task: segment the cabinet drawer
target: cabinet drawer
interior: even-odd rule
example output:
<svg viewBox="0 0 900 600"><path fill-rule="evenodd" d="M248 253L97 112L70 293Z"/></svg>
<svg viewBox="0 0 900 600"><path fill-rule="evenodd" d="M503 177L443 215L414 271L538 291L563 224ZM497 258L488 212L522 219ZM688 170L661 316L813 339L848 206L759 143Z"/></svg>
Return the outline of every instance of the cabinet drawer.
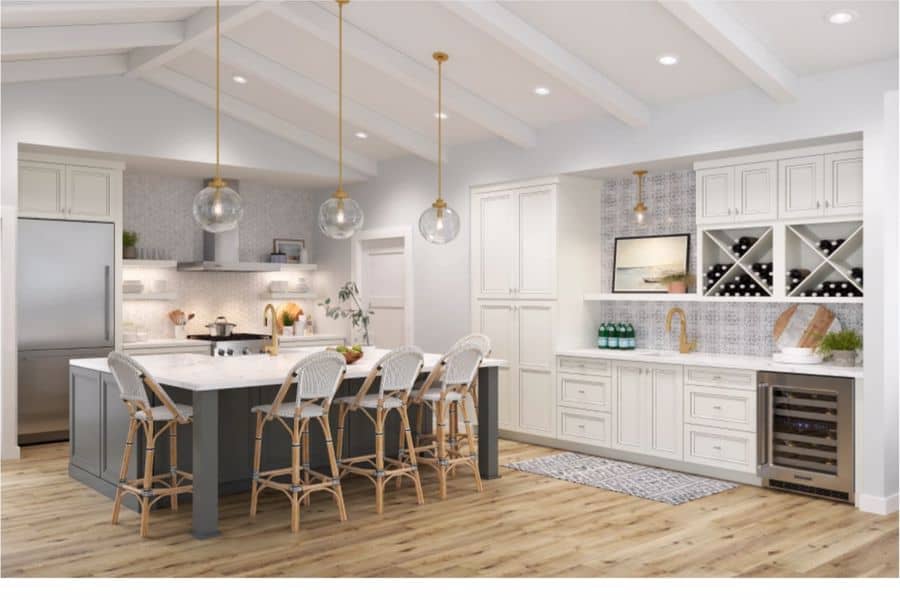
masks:
<svg viewBox="0 0 900 600"><path fill-rule="evenodd" d="M611 438L611 417L609 413L590 412L566 407L558 408L558 438L566 440L585 443L597 446L609 447Z"/></svg>
<svg viewBox="0 0 900 600"><path fill-rule="evenodd" d="M756 375L755 371L751 371L719 368L693 367L686 367L686 378L685 383L689 385L703 385L721 387L727 387L754 390L756 389Z"/></svg>
<svg viewBox="0 0 900 600"><path fill-rule="evenodd" d="M745 390L685 385L685 421L696 424L742 430L751 432L756 431L756 390Z"/></svg>
<svg viewBox="0 0 900 600"><path fill-rule="evenodd" d="M558 359L558 367L560 371L579 374L606 376L610 375L610 361L603 359L585 358L563 357Z"/></svg>
<svg viewBox="0 0 900 600"><path fill-rule="evenodd" d="M612 380L608 377L593 377L569 375L560 375L559 404L597 411L610 411L610 394L612 387Z"/></svg>
<svg viewBox="0 0 900 600"><path fill-rule="evenodd" d="M756 459L756 446L757 442L755 433L716 429L686 424L684 428L684 460L688 462L744 472L755 473L757 468Z"/></svg>

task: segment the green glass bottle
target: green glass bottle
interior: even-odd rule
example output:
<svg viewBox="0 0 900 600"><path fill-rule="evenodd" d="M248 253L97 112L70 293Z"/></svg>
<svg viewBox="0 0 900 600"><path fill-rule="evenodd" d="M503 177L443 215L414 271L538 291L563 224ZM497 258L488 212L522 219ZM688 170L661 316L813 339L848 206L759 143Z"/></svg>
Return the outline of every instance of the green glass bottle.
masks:
<svg viewBox="0 0 900 600"><path fill-rule="evenodd" d="M635 330L632 324L628 323L626 326L626 334L628 341L628 349L632 350L636 349L636 339Z"/></svg>
<svg viewBox="0 0 900 600"><path fill-rule="evenodd" d="M617 327L612 323L607 324L608 342L608 349L619 349L619 336Z"/></svg>
<svg viewBox="0 0 900 600"><path fill-rule="evenodd" d="M601 324L598 331L598 335L597 348L604 349L608 348L608 333L607 329L606 324L602 323Z"/></svg>

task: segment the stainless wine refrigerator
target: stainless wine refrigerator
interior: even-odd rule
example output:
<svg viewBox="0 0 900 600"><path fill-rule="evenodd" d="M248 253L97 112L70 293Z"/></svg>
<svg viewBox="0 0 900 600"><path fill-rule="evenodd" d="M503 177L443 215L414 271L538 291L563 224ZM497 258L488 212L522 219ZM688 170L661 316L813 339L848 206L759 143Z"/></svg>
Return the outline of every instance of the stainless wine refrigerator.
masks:
<svg viewBox="0 0 900 600"><path fill-rule="evenodd" d="M760 372L758 376L759 392L758 400L759 416L759 474L765 486L778 489L846 502L854 503L854 390L853 379L768 372Z"/></svg>

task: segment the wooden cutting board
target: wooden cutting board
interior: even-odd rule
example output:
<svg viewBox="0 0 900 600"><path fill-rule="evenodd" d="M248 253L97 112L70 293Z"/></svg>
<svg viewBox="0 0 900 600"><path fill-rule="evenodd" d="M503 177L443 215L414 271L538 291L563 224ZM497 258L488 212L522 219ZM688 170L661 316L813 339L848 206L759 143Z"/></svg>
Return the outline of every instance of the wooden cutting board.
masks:
<svg viewBox="0 0 900 600"><path fill-rule="evenodd" d="M819 343L826 333L841 331L843 326L834 314L823 306L812 304L794 304L782 313L775 322L773 336L778 350L791 347L798 347L815 348Z"/></svg>

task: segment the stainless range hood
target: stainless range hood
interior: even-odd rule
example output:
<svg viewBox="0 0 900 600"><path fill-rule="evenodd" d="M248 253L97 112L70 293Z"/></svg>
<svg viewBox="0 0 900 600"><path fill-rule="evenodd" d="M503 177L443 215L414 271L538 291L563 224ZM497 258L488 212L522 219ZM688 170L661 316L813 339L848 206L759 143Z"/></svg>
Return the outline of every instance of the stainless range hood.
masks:
<svg viewBox="0 0 900 600"><path fill-rule="evenodd" d="M180 262L177 266L179 271L235 272L268 272L281 270L279 263L253 262L241 262L239 258L239 227L230 231L219 233L213 233L203 230L203 255L202 260L189 262ZM231 189L238 190L239 182L235 180L229 179L225 182ZM209 185L211 180L207 179L203 183L204 187Z"/></svg>
<svg viewBox="0 0 900 600"><path fill-rule="evenodd" d="M263 272L280 271L282 266L278 263L256 262L240 262L239 257L239 230L236 228L230 231L219 233L211 233L204 230L203 249L203 260L178 263L177 267L179 271L232 272Z"/></svg>

